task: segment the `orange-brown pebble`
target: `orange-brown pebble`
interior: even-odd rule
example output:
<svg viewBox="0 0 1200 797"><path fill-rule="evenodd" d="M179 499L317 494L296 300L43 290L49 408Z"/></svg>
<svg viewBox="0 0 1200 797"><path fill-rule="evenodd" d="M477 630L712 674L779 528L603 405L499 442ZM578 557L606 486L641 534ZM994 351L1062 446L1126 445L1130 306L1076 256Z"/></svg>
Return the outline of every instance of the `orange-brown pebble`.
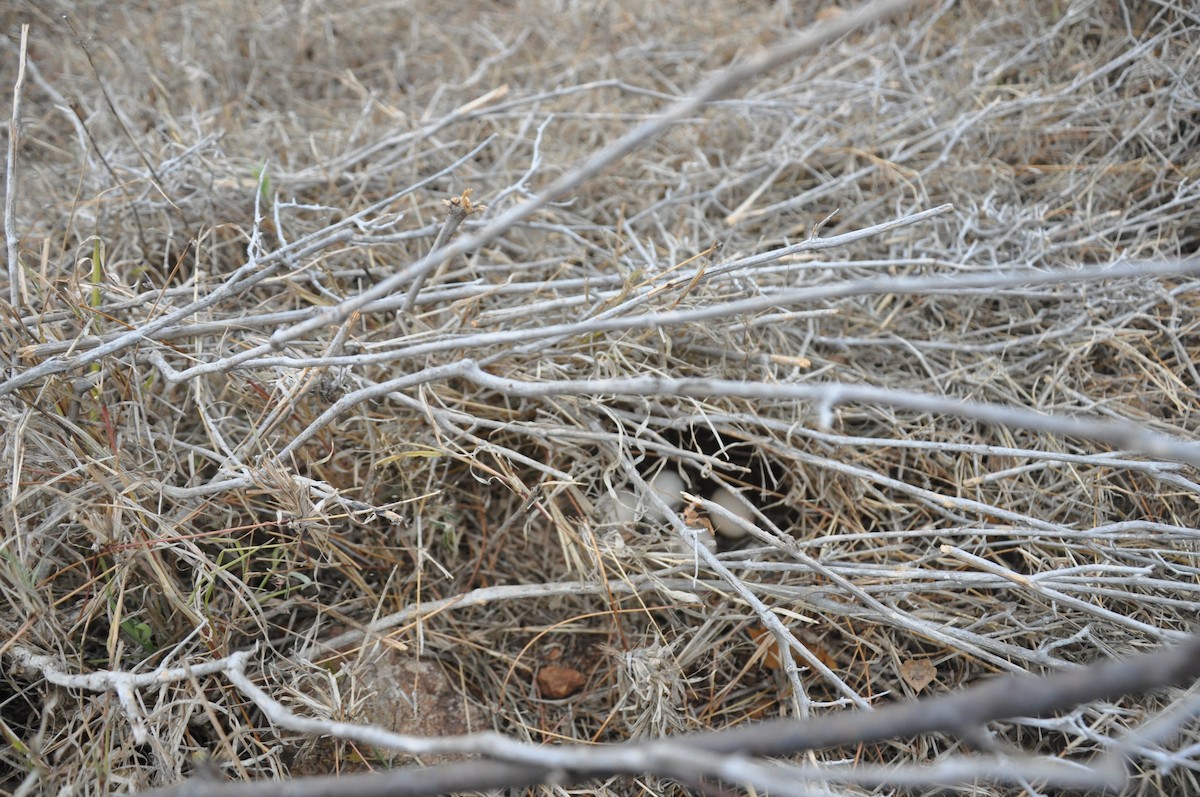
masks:
<svg viewBox="0 0 1200 797"><path fill-rule="evenodd" d="M575 669L556 665L546 665L539 670L536 679L541 696L550 699L561 699L574 694L580 690L586 682L585 676Z"/></svg>

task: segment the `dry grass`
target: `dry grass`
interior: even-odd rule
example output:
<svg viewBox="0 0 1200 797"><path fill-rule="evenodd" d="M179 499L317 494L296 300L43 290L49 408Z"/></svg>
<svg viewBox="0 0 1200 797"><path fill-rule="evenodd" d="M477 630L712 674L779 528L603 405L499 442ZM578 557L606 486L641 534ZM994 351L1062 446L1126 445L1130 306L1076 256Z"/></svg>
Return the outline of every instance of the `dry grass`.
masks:
<svg viewBox="0 0 1200 797"><path fill-rule="evenodd" d="M773 72L699 113L497 239L434 270L409 314L405 293L264 353L269 337L403 270L430 252L453 195L487 203L458 234L475 232L724 66L781 40L812 15L784 4L574 2L86 3L3 3L5 86L15 81L20 22L32 22L14 207L21 296L0 323L8 379L46 362L66 362L2 397L4 492L0 514L1 788L3 793L92 795L170 784L209 765L238 780L312 770L313 740L278 730L218 672L137 690L135 698L56 687L12 655L17 648L53 656L70 673L200 664L258 644L256 681L301 715L362 721L377 656L419 656L438 662L471 716L518 740L609 742L950 691L996 672L1055 669L1177 640L1200 611L1200 489L1193 466L1088 440L889 404L799 402L785 388L840 383L1117 421L1185 439L1197 435L1200 285L1188 271L1138 279L972 284L1007 269L1057 270L1192 255L1200 242L1200 21L1184 2L933 3ZM678 464L701 497L718 482L742 488L758 510L754 535L720 547L720 568L687 552L675 527L615 528L605 510L618 490L666 461ZM1083 759L1183 696L1172 692L991 729L1025 751ZM1194 723L1168 744L1139 751L1129 794L1196 794L1200 736ZM929 763L962 749L953 737L927 736L818 753L810 762ZM946 203L955 211L833 248L722 269L810 237L844 234ZM716 384L687 396L598 390L596 381L651 376L765 383L759 398ZM587 684L565 700L540 696L534 676L549 663L582 672ZM497 378L569 384L551 396L499 391L460 366L468 357ZM682 786L631 778L598 785L593 794L671 794ZM327 760L330 771L379 765L379 754L342 745ZM484 587L508 586L492 600L419 608ZM961 281L907 292L903 278L940 275ZM795 649L780 652L764 623L787 626ZM137 329L151 333L96 357L102 344ZM964 794L1019 794L1022 786L970 786ZM836 298L804 301L795 288L840 291ZM934 680L914 690L921 661ZM762 298L752 314L730 304Z"/></svg>

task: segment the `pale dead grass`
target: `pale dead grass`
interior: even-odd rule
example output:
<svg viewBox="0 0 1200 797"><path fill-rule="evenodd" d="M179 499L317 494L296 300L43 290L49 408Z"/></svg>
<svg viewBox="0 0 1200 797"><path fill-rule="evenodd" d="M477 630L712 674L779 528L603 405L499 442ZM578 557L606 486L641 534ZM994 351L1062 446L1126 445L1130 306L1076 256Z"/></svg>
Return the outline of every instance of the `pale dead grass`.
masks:
<svg viewBox="0 0 1200 797"><path fill-rule="evenodd" d="M298 339L280 357L359 357L347 368L262 360L172 383L164 371L219 361L410 264L430 251L450 198L467 189L493 213L509 208L724 66L787 35L781 4L572 2L72 4L2 4L6 64L16 64L19 22L33 23L16 212L25 306L8 309L0 332L10 375L55 356L75 355L210 293L245 262L311 235L317 243L249 289L83 369L47 377L5 396L1 643L55 655L73 672L212 660L260 643L263 687L298 713L356 721L376 643L333 658L312 645L398 611L492 585L627 582L637 589L515 599L444 611L388 629L387 651L438 660L463 699L518 740L606 742L731 724L952 689L999 671L1044 670L1161 645L1195 622L1200 602L1195 468L1077 440L884 406L839 405L828 420L810 403L728 397L506 396L454 374L354 406L285 458L274 456L347 392L472 356L496 375L535 382L654 375L778 383L843 382L1119 419L1185 438L1197 434L1197 284L1191 276L978 290L872 293L702 323L545 337L535 331L549 324L707 307L788 289L866 279L1053 268L1191 255L1200 241L1200 22L1180 3L939 3L778 71L704 111L492 244L433 273L413 316L391 309ZM3 792L97 794L169 784L196 771L200 754L231 778L283 777L312 741L280 733L217 674L142 692L143 742L115 697L57 688L6 658L0 698ZM614 489L665 458L681 465L697 493L718 481L746 488L760 510L758 536L720 549L726 577L691 560L666 528L629 533L604 523ZM1028 751L1082 758L1179 698L1174 693L993 730ZM705 279L706 270L803 240L824 217L827 237L944 204L956 211L856 243ZM1141 752L1130 794L1197 792L1196 725L1167 747ZM820 753L817 759L928 763L960 744L947 736ZM789 680L747 593L773 608L810 657ZM583 672L588 685L565 701L541 699L533 676L549 662ZM336 236L338 222L443 171ZM934 681L918 691L903 675L916 661L933 664ZM616 780L592 793L634 794L633 780ZM94 66L58 16L65 11L88 47ZM354 751L341 765L375 766L370 751ZM1006 787L970 786L969 794L1019 793ZM678 789L650 779L647 794Z"/></svg>

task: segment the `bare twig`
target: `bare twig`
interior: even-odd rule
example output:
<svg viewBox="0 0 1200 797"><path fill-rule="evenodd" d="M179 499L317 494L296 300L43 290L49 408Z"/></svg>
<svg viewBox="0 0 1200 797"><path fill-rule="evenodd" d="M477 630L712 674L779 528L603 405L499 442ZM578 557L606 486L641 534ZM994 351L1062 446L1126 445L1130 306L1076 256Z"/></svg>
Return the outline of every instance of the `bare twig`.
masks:
<svg viewBox="0 0 1200 797"><path fill-rule="evenodd" d="M657 116L632 130L550 184L534 198L503 213L478 232L429 254L419 262L370 289L311 320L278 331L271 336L271 347L278 350L301 335L344 320L348 315L371 301L381 298L452 257L480 248L598 174L609 166L706 105L727 95L755 77L859 28L887 18L914 4L916 0L875 0L801 34L792 40L720 73L685 99Z"/></svg>
<svg viewBox="0 0 1200 797"><path fill-rule="evenodd" d="M1200 444L1151 432L1138 424L1047 415L1019 407L966 401L938 396L847 384L808 385L786 384L767 384L698 378L678 379L655 377L638 377L596 380L530 382L493 376L468 360L455 372L481 385L512 396L603 395L661 396L666 395L705 397L725 396L784 401L804 400L816 403L821 425L827 428L831 425L833 407L850 402L872 404L972 419L987 423L1094 440L1161 458L1200 466Z"/></svg>
<svg viewBox="0 0 1200 797"><path fill-rule="evenodd" d="M250 253L247 262L227 277L222 284L203 297L186 306L164 314L138 328L122 334L73 359L52 358L20 372L0 384L0 395L4 395L19 387L50 375L87 365L148 340L159 330L170 326L246 291L280 269L354 237L353 228L403 197L448 173L490 144L489 138L447 168L414 184L410 185L319 231L300 238L259 258L256 253Z"/></svg>
<svg viewBox="0 0 1200 797"><path fill-rule="evenodd" d="M310 733L328 733L374 745L410 751L483 753L506 761L477 761L337 779L340 789L369 797L386 794L427 795L546 782L568 785L617 774L681 774L681 760L698 773L752 783L773 772L746 766L744 756L780 756L827 747L870 742L934 732L971 734L989 722L1003 718L1043 716L1087 703L1189 683L1200 677L1200 634L1175 647L1122 660L1107 661L1079 670L1042 677L1026 675L1002 677L961 692L866 712L850 712L801 720L768 721L724 731L701 733L653 742L640 741L606 747L567 746L534 748L511 744L492 734L436 740L422 740L342 723L297 717L275 701L243 675L246 653L231 658L227 672L234 684L283 728ZM263 797L282 794L303 797L331 794L333 779L315 778L288 782L218 783L195 779L175 787L147 792L154 797ZM1083 781L1091 785L1119 786L1120 769L1101 757L1096 778ZM778 777L803 778L804 769L780 769ZM959 774L973 781L981 770L965 766ZM948 773L929 774L918 782L942 782ZM852 779L849 773L837 773L831 779Z"/></svg>
<svg viewBox="0 0 1200 797"><path fill-rule="evenodd" d="M613 313L585 320L457 336L445 335L434 341L393 348L383 352L334 358L267 356L266 344L230 357L172 372L168 378L172 381L183 382L206 374L227 372L235 367L307 367L375 364L438 352L613 331L666 328L688 324L726 320L765 310L850 297L907 293L959 293L973 289L985 290L1012 287L1081 283L1109 280L1175 276L1200 271L1200 259L1191 259L1116 264L1100 267L1037 271L1026 270L976 274L901 278L870 278L808 288L779 290L762 296L692 308L628 315Z"/></svg>
<svg viewBox="0 0 1200 797"><path fill-rule="evenodd" d="M436 251L448 242L460 225L470 215L483 212L488 207L481 203L472 203L470 196L472 189L467 188L459 195L443 202L448 209L447 216L431 248L431 253ZM405 301L404 311L409 314L413 311L419 294L431 269L416 274Z"/></svg>
<svg viewBox="0 0 1200 797"><path fill-rule="evenodd" d="M146 673L131 673L120 671L96 671L78 674L67 673L64 663L50 656L35 653L17 644L9 652L24 666L39 673L49 682L65 688L96 692L114 691L133 730L134 736L140 745L150 741L142 709L136 694L136 690L182 681L227 670L230 665L230 659L211 660L194 665L169 668L162 666Z"/></svg>
<svg viewBox="0 0 1200 797"><path fill-rule="evenodd" d="M8 140L4 216L4 224L9 285L9 299L11 307L18 310L22 307L20 292L20 271L17 258L18 235L16 230L15 207L17 192L17 160L21 134L20 112L26 69L29 24L22 24L21 31L17 74L13 89L13 101Z"/></svg>

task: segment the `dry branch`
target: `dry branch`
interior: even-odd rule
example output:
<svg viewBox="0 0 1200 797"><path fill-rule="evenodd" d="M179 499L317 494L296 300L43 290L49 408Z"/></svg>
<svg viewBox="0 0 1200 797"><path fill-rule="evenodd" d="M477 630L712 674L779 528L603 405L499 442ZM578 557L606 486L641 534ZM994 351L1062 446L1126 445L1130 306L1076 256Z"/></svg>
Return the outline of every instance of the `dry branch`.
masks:
<svg viewBox="0 0 1200 797"><path fill-rule="evenodd" d="M955 694L877 709L799 720L778 720L724 731L605 747L547 747L516 750L495 737L430 740L401 739L377 730L296 717L243 676L244 653L231 663L230 677L275 723L286 729L353 738L368 744L413 749L481 753L508 761L475 761L339 778L315 778L288 782L220 783L195 779L175 787L147 792L148 797L322 797L349 790L358 795L439 795L465 790L520 786L539 782L567 787L618 774L654 773L674 778L705 776L790 794L804 794L805 770L793 767L749 767L743 756L783 756L816 749L945 731L978 741L987 722L1016 717L1041 717L1094 701L1105 701L1166 687L1186 685L1200 678L1200 635L1192 635L1181 646L1044 677L1025 675L1001 677ZM984 774L1009 782L1023 777L1013 765L1031 762L1000 759L988 769L967 758L917 783L951 785L943 779L949 772L970 783ZM1123 781L1122 763L1102 757L1083 779L1069 770L1059 772L1076 785L1119 789ZM832 774L834 780L853 780L852 770Z"/></svg>

